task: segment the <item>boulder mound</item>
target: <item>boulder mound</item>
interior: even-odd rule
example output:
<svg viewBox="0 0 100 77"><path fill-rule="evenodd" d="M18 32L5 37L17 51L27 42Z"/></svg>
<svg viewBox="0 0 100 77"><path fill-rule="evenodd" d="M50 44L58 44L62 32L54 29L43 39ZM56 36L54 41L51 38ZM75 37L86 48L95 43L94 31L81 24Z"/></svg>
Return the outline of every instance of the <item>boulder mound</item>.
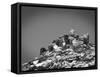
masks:
<svg viewBox="0 0 100 77"><path fill-rule="evenodd" d="M95 44L91 43L89 40L89 35L88 33L86 34L81 35L77 34L73 29L67 34L62 35L64 36L59 37L55 40L53 40L51 44L47 46L49 47L47 48L42 47L40 50L40 57L34 58L32 61L22 64L22 71L38 70L53 69L60 69L65 68L63 69L67 68L65 69L70 68L78 68L87 67L94 66L95 64Z"/></svg>

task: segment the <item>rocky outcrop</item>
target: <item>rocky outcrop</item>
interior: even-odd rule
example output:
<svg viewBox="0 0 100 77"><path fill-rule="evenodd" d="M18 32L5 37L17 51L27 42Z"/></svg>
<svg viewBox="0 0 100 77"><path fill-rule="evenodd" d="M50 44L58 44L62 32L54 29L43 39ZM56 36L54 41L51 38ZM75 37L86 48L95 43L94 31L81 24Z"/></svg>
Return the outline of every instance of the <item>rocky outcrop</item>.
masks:
<svg viewBox="0 0 100 77"><path fill-rule="evenodd" d="M73 29L67 34L62 35L64 36L59 37L50 44L47 49L43 47L40 50L40 57L37 58L37 57L32 60L32 61L22 64L22 71L36 70L51 69L58 69L67 68L65 69L70 68L74 68L87 67L94 66L95 64L95 44L91 43L89 40L89 34L87 33L88 34L78 35Z"/></svg>

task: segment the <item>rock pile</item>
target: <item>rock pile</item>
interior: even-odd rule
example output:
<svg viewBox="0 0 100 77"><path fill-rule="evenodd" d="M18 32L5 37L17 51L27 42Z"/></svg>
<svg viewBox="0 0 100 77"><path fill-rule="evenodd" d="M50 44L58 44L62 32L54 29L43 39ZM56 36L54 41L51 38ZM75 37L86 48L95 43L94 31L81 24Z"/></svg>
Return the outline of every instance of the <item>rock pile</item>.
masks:
<svg viewBox="0 0 100 77"><path fill-rule="evenodd" d="M72 29L69 33L57 38L56 40L52 40L54 41L49 45L47 49L43 47L40 50L40 57L33 58L35 59L31 61L26 63L22 64L22 71L36 70L51 69L58 69L67 68L65 69L69 68L73 68L88 67L95 65L95 44L91 43L89 40L89 36L88 32L87 34L80 35L78 34Z"/></svg>

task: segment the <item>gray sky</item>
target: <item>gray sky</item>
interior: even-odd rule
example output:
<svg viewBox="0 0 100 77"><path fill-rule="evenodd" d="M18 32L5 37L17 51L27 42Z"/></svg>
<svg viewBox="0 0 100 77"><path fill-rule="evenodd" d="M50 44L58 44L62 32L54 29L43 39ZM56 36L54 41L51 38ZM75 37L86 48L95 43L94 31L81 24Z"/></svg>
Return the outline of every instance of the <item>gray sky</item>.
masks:
<svg viewBox="0 0 100 77"><path fill-rule="evenodd" d="M50 42L51 42L58 37L64 34L69 32L71 28L72 29L75 29L77 32L82 33L86 33L88 32L90 36L90 40L94 42L95 34L95 12L93 11L84 10L66 9L51 8L35 7L22 7L22 25L21 23L22 27L22 63L29 61L33 59L33 57L39 56L40 48L43 47L47 47Z"/></svg>

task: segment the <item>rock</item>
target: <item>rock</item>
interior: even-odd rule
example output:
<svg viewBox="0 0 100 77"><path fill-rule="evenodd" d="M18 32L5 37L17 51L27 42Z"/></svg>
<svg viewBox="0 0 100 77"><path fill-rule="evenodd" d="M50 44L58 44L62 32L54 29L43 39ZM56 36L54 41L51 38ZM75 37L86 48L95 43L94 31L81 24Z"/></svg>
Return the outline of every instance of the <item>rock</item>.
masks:
<svg viewBox="0 0 100 77"><path fill-rule="evenodd" d="M40 55L45 55L46 51L47 51L46 48L42 47L40 50Z"/></svg>
<svg viewBox="0 0 100 77"><path fill-rule="evenodd" d="M69 34L64 35L55 40L49 45L48 44L48 48L47 49L43 47L40 50L40 57L34 57L36 58L31 61L23 64L22 65L22 69L23 71L36 70L51 69L59 69L66 68L64 69L70 68L74 68L87 67L94 66L95 64L95 44L93 44L93 43L89 41L89 34L85 34L81 35L76 34L76 32L72 29L69 33Z"/></svg>
<svg viewBox="0 0 100 77"><path fill-rule="evenodd" d="M53 45L49 45L48 48L48 50L49 52L54 51Z"/></svg>
<svg viewBox="0 0 100 77"><path fill-rule="evenodd" d="M75 34L75 30L73 29L71 29L69 33L70 35L74 35Z"/></svg>
<svg viewBox="0 0 100 77"><path fill-rule="evenodd" d="M70 40L68 35L64 35L65 44L70 44Z"/></svg>

